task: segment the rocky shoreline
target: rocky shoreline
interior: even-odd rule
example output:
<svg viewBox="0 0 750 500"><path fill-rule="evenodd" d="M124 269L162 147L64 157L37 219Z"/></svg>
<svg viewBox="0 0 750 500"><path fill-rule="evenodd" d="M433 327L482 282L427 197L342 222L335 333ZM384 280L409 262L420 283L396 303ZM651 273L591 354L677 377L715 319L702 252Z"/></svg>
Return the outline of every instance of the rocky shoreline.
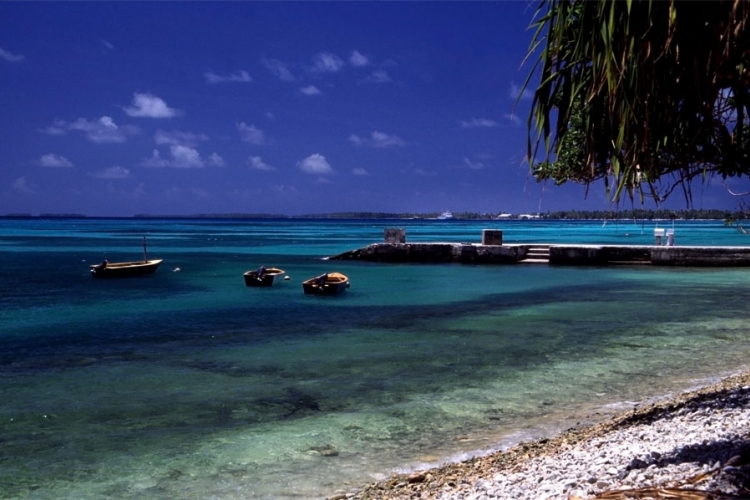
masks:
<svg viewBox="0 0 750 500"><path fill-rule="evenodd" d="M658 499L699 500L750 499L750 371L745 371L713 385L641 407L596 425L570 429L553 438L519 444L508 450L429 470L400 475L347 492L331 496L328 500L421 499L449 500L525 500Z"/></svg>

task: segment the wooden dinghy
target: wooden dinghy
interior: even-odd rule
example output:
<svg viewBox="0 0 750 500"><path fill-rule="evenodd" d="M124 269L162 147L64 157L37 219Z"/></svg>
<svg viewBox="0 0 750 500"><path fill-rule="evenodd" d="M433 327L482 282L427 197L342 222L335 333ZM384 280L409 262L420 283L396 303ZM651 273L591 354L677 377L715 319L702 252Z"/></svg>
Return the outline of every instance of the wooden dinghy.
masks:
<svg viewBox="0 0 750 500"><path fill-rule="evenodd" d="M272 267L268 268L262 266L257 269L245 272L243 276L246 286L251 287L271 287L283 276L285 271L281 269Z"/></svg>
<svg viewBox="0 0 750 500"><path fill-rule="evenodd" d="M142 244L143 248L143 260L139 261L117 262L110 263L105 259L101 264L91 265L90 270L92 277L101 278L116 278L131 277L152 274L157 270L163 259L155 259L149 260L147 254L147 240L144 235Z"/></svg>
<svg viewBox="0 0 750 500"><path fill-rule="evenodd" d="M346 275L336 272L330 272L306 280L302 283L305 294L316 295L339 295L344 293L350 286L349 280Z"/></svg>
<svg viewBox="0 0 750 500"><path fill-rule="evenodd" d="M106 260L100 264L90 266L90 271L93 277L100 278L111 278L130 277L154 273L162 262L162 259L155 259L153 260L109 263Z"/></svg>

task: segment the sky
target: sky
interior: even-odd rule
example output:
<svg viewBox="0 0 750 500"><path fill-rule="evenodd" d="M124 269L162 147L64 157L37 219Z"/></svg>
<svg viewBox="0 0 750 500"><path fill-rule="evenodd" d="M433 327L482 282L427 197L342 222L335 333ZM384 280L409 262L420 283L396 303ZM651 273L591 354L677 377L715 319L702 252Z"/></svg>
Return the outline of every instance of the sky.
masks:
<svg viewBox="0 0 750 500"><path fill-rule="evenodd" d="M518 1L325 2L0 2L0 214L76 213L94 216L225 214L230 213L295 215L351 212L426 213L432 212L531 213L564 210L609 210L602 183L592 186L539 184L530 175L526 157L527 119L532 96L520 92L534 61L526 59L537 2ZM694 208L737 208L737 202L719 182L696 186ZM679 192L670 201L675 208L686 208Z"/></svg>

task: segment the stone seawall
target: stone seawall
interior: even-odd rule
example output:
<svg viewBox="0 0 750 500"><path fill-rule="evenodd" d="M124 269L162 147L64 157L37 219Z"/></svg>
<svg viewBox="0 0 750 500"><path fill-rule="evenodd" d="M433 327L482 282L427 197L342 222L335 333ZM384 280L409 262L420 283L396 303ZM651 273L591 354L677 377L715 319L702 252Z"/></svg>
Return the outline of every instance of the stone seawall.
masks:
<svg viewBox="0 0 750 500"><path fill-rule="evenodd" d="M362 248L346 252L327 258L331 260L360 260L364 261L402 263L410 262L417 263L443 263L454 262L477 263L514 263L526 257L521 246L486 245L453 243L375 243Z"/></svg>
<svg viewBox="0 0 750 500"><path fill-rule="evenodd" d="M651 250L651 263L657 265L694 266L714 266L718 267L729 266L750 266L750 248L746 247L692 247L656 247Z"/></svg>
<svg viewBox="0 0 750 500"><path fill-rule="evenodd" d="M488 245L469 243L455 243L438 242L434 243L376 243L327 258L329 260L355 260L375 262L406 263L452 263L501 264L513 264L531 261L540 262L539 258L531 259L530 249L542 247L549 248L549 259L542 261L554 265L603 265L640 264L670 266L750 266L750 247L708 247L581 245L515 244L506 245Z"/></svg>

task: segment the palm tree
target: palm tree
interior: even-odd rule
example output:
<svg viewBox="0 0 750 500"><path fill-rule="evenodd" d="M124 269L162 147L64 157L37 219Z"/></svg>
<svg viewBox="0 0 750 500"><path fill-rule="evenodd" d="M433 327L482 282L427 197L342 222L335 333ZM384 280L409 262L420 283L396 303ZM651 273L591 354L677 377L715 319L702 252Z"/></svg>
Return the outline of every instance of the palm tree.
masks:
<svg viewBox="0 0 750 500"><path fill-rule="evenodd" d="M535 34L528 54L540 53L525 85L537 74L541 76L530 111L528 153L531 166L540 152L546 158L533 168L538 179L552 178L558 183L573 181L587 184L603 178L609 198L617 203L625 193L662 201L679 186L690 203L690 180L718 175L725 177L750 175L750 27L748 21L750 2L743 0L717 0L701 2L686 0L542 0L538 8Z"/></svg>

